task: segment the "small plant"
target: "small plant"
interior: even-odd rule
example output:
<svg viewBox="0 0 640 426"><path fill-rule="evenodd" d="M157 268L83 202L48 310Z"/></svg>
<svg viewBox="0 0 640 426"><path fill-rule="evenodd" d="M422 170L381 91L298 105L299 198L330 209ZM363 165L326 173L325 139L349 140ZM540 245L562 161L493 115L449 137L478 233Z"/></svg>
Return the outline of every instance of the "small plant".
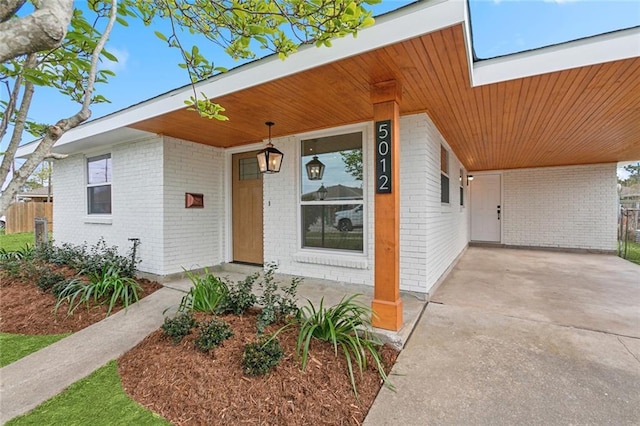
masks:
<svg viewBox="0 0 640 426"><path fill-rule="evenodd" d="M243 280L228 286L228 292L223 304L223 308L220 310L224 313L232 313L236 315L240 315L244 313L257 302L257 298L255 294L253 294L253 287L259 276L258 272L248 276Z"/></svg>
<svg viewBox="0 0 640 426"><path fill-rule="evenodd" d="M199 325L199 334L195 341L196 348L204 352L207 352L216 347L225 340L234 335L228 323L214 318L207 322Z"/></svg>
<svg viewBox="0 0 640 426"><path fill-rule="evenodd" d="M190 272L186 272L187 277L190 279L194 286L190 289L189 293L182 298L178 310L179 312L189 311L218 313L223 306L229 291L227 284L220 278L210 273L205 268L205 274L200 276Z"/></svg>
<svg viewBox="0 0 640 426"><path fill-rule="evenodd" d="M57 284L65 281L64 275L54 272L47 268L44 268L41 272L36 279L36 286L43 291L49 291Z"/></svg>
<svg viewBox="0 0 640 426"><path fill-rule="evenodd" d="M164 323L161 327L165 335L171 338L174 344L179 344L186 335L190 334L192 328L196 326L197 324L191 313L186 313L178 313L174 318L165 317Z"/></svg>
<svg viewBox="0 0 640 426"><path fill-rule="evenodd" d="M367 352L372 356L381 377L386 385L390 387L378 349L381 344L371 333L370 317L372 313L369 308L354 301L360 295L352 295L346 299L342 299L337 305L327 308L323 306L323 298L317 309L310 301L301 309L300 322L300 329L297 341L296 354L301 360L303 371L307 363L310 343L312 338L330 342L333 346L336 355L340 346L347 362L348 372L354 392L357 398L357 391L355 381L353 364L355 364L362 374L367 364Z"/></svg>
<svg viewBox="0 0 640 426"><path fill-rule="evenodd" d="M101 275L94 275L90 278L90 282L86 283L78 279L68 282L66 286L61 292L55 307L56 311L65 300L69 303L68 314L70 315L82 304L88 304L92 300L97 303L108 303L107 317L109 316L115 305L120 302L125 309L139 300L139 293L142 289L136 281L128 277L123 277L119 275L119 270L115 267L107 267L103 270Z"/></svg>
<svg viewBox="0 0 640 426"><path fill-rule="evenodd" d="M263 338L256 342L252 342L245 345L243 353L242 363L244 373L251 376L266 375L278 364L283 354L283 350L277 337L273 336L266 340Z"/></svg>
<svg viewBox="0 0 640 426"><path fill-rule="evenodd" d="M262 311L258 316L257 323L258 333L261 334L266 326L290 316L297 317L299 312L296 302L297 288L302 279L298 277L294 277L288 287L278 287L274 276L277 268L274 263L268 264L261 283L262 295L258 298L258 302L262 307Z"/></svg>
<svg viewBox="0 0 640 426"><path fill-rule="evenodd" d="M8 257L0 257L0 269L10 277L14 278L18 278L22 276L22 270L23 262L19 259L12 257L6 256Z"/></svg>
<svg viewBox="0 0 640 426"><path fill-rule="evenodd" d="M14 259L15 260L27 260L31 259L34 253L34 249L32 245L28 244L18 250L8 251L4 248L0 248L0 260Z"/></svg>

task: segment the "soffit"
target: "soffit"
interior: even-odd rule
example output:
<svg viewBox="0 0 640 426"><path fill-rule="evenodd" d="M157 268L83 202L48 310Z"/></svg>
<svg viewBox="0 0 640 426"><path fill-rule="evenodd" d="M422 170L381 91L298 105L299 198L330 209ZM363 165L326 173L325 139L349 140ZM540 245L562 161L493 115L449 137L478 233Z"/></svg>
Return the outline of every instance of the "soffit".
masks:
<svg viewBox="0 0 640 426"><path fill-rule="evenodd" d="M469 170L486 170L611 162L640 158L640 58L635 58L567 70L471 88L462 24L445 29L233 93L215 100L225 107L229 121L223 122L199 118L194 112L183 109L135 123L133 128L219 147L231 147L263 141L267 134L266 121L274 121L273 137L290 135L347 124L373 120L373 111L370 99L370 87L372 83L395 79L402 83L403 94L400 110L403 115L426 111L455 153Z"/></svg>

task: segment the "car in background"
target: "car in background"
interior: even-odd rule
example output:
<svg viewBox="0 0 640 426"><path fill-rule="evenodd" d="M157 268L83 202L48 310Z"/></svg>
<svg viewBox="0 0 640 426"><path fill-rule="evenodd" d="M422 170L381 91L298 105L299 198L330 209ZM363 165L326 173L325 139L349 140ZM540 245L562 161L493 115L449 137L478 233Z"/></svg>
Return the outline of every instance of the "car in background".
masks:
<svg viewBox="0 0 640 426"><path fill-rule="evenodd" d="M358 205L351 209L347 210L343 210L339 211L334 214L334 219L333 226L340 231L350 231L357 227L363 227L363 205Z"/></svg>

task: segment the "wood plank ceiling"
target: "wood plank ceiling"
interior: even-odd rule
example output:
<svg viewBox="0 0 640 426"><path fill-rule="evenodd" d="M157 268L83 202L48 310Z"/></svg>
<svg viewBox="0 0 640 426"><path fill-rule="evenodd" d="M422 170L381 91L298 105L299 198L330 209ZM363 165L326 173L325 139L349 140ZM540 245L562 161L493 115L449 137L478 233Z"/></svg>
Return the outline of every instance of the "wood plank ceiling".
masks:
<svg viewBox="0 0 640 426"><path fill-rule="evenodd" d="M229 147L261 141L267 136L266 121L274 121L273 137L293 134L341 125L372 120L373 112L370 97L370 83L398 79L404 88L400 114L427 112L449 144L468 170L474 171L623 161L640 159L640 57L477 87L470 87L462 26L455 26L407 41L339 61L215 99L227 109L228 123L202 119L192 112L181 110L136 123L134 128L220 147Z"/></svg>

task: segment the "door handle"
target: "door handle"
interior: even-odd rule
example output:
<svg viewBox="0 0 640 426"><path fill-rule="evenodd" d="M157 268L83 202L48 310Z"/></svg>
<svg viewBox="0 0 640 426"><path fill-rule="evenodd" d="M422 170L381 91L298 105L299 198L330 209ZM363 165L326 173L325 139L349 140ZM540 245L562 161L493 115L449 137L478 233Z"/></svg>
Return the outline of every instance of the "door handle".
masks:
<svg viewBox="0 0 640 426"><path fill-rule="evenodd" d="M497 216L498 220L500 220L501 212L501 207L499 204L497 207Z"/></svg>

